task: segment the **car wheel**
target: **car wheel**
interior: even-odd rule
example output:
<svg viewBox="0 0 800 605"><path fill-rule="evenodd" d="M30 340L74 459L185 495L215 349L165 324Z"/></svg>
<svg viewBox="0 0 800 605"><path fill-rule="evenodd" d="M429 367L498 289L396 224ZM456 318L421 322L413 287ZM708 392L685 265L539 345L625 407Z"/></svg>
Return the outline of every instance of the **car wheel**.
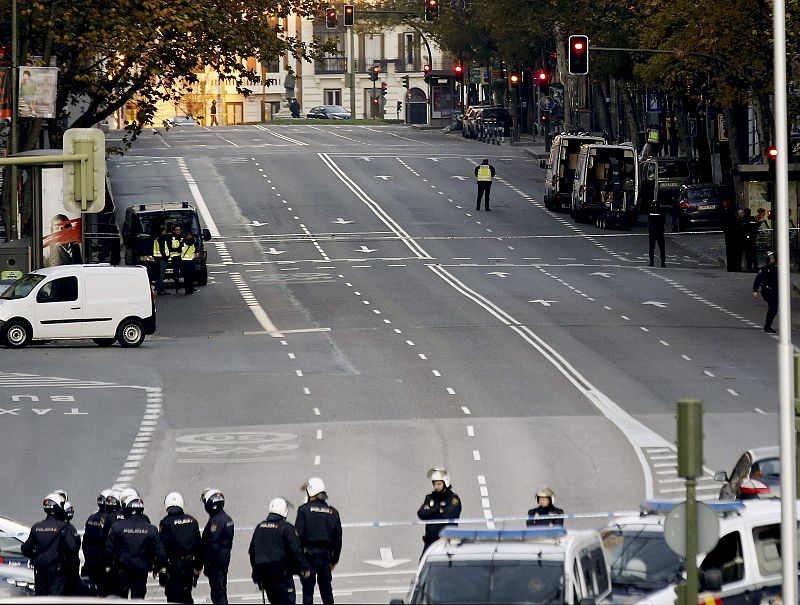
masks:
<svg viewBox="0 0 800 605"><path fill-rule="evenodd" d="M122 321L117 332L117 340L122 347L129 348L140 346L144 340L145 336L144 328L142 322L135 318L129 318Z"/></svg>
<svg viewBox="0 0 800 605"><path fill-rule="evenodd" d="M112 338L95 338L91 340L100 347L108 347L113 345L116 339Z"/></svg>
<svg viewBox="0 0 800 605"><path fill-rule="evenodd" d="M0 338L7 348L22 348L26 346L30 343L32 332L30 325L26 322L22 320L13 320L6 323Z"/></svg>

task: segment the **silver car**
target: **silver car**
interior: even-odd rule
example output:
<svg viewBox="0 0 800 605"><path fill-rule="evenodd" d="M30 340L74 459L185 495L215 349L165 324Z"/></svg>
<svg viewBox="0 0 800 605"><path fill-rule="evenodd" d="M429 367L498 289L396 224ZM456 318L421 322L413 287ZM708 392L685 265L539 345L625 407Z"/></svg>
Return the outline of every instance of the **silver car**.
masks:
<svg viewBox="0 0 800 605"><path fill-rule="evenodd" d="M780 497L780 450L778 446L755 447L744 452L735 465L729 476L724 470L715 474L715 480L723 483L719 497L724 500L730 500Z"/></svg>

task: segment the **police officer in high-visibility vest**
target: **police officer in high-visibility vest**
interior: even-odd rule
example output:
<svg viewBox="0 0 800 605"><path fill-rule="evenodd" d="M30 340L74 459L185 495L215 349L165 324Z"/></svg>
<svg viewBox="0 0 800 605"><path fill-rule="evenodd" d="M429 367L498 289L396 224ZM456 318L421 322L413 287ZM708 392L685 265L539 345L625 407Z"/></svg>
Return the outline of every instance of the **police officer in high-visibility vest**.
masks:
<svg viewBox="0 0 800 605"><path fill-rule="evenodd" d="M188 231L183 240L181 249L180 266L180 271L184 282L185 294L193 294L195 291L194 287L195 271L195 244L194 235Z"/></svg>
<svg viewBox="0 0 800 605"><path fill-rule="evenodd" d="M183 242L183 235L181 225L174 225L172 236L170 239L169 248L169 261L173 271L173 277L176 292L179 289L181 262Z"/></svg>
<svg viewBox="0 0 800 605"><path fill-rule="evenodd" d="M485 194L485 201L484 206L486 211L491 211L489 204L492 181L495 175L495 171L494 167L490 165L488 159L484 159L481 164L475 168L475 176L477 180L478 190L477 197L476 210L481 211L481 201Z"/></svg>

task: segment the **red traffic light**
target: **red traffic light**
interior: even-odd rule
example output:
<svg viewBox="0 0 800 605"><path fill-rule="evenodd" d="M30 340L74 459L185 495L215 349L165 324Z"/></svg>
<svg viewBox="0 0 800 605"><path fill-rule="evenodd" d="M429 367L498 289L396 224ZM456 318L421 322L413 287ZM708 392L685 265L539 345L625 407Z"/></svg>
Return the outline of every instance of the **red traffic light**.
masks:
<svg viewBox="0 0 800 605"><path fill-rule="evenodd" d="M571 35L569 38L569 45L568 68L569 73L573 75L585 75L589 73L588 58L588 54L589 40L588 36L582 35Z"/></svg>
<svg viewBox="0 0 800 605"><path fill-rule="evenodd" d="M336 8L330 7L326 9L325 16L326 28L331 29L336 28L337 24L337 13Z"/></svg>
<svg viewBox="0 0 800 605"><path fill-rule="evenodd" d="M549 83L550 77L548 73L545 70L541 69L536 72L535 79L538 84L545 84Z"/></svg>
<svg viewBox="0 0 800 605"><path fill-rule="evenodd" d="M773 146L766 148L766 153L768 160L773 161L777 159L778 155L778 151L777 147Z"/></svg>
<svg viewBox="0 0 800 605"><path fill-rule="evenodd" d="M459 64L455 64L453 70L454 68L454 73L458 76L464 75L463 74L463 65Z"/></svg>
<svg viewBox="0 0 800 605"><path fill-rule="evenodd" d="M431 72L431 68L432 69L430 64L424 64L423 67L423 72L426 73L426 74Z"/></svg>
<svg viewBox="0 0 800 605"><path fill-rule="evenodd" d="M582 40L577 40L575 41L574 41L572 46L573 50L577 52L581 52L584 48L584 44Z"/></svg>
<svg viewBox="0 0 800 605"><path fill-rule="evenodd" d="M381 72L381 68L379 65L375 65L371 68L373 73L377 74Z"/></svg>

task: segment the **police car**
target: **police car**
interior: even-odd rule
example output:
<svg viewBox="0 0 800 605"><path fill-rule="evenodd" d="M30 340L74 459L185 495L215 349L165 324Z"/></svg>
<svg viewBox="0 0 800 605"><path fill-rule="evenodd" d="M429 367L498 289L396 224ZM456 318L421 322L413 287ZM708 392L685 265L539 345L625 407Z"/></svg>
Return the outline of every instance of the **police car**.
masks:
<svg viewBox="0 0 800 605"><path fill-rule="evenodd" d="M742 603L770 603L778 599L781 592L780 522L781 520L780 500L750 500L742 502L705 502L719 515L720 535L718 543L709 553L697 557L700 583L699 602ZM678 501L643 503L640 516L621 518L600 532L610 560L614 603L646 603L672 605L676 599L675 586L684 576L683 560L669 549L664 538L664 523L668 512Z"/></svg>
<svg viewBox="0 0 800 605"><path fill-rule="evenodd" d="M609 567L600 536L596 531L568 531L558 527L515 530L497 530L444 528L440 539L425 552L421 560L409 598L409 603L535 603L554 604L603 603L610 602L611 590Z"/></svg>

